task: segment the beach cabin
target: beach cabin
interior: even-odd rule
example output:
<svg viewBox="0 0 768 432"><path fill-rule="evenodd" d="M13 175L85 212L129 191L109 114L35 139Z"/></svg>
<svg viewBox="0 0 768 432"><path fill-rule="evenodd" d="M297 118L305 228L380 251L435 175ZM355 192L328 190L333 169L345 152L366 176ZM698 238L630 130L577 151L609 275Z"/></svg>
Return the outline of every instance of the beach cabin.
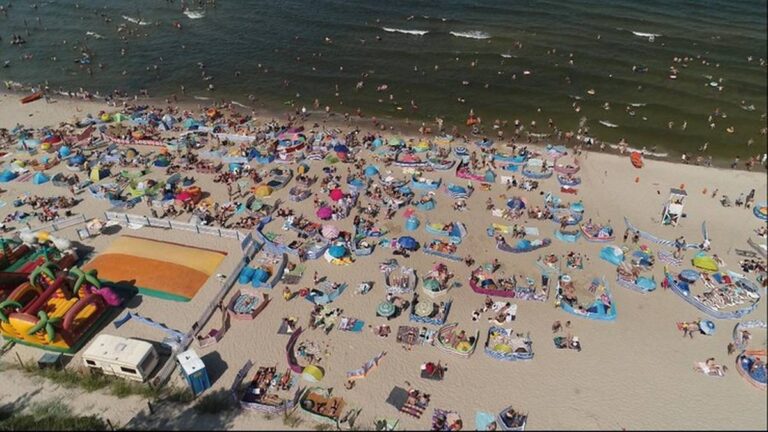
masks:
<svg viewBox="0 0 768 432"><path fill-rule="evenodd" d="M83 360L85 365L92 373L117 376L122 378L142 382L146 381L159 362L159 356L153 345L149 342L103 334L96 337L83 354Z"/></svg>
<svg viewBox="0 0 768 432"><path fill-rule="evenodd" d="M685 190L675 188L671 188L669 197L664 207L662 218L661 220L663 225L668 225L677 226L678 223L683 213L684 204L687 194Z"/></svg>
<svg viewBox="0 0 768 432"><path fill-rule="evenodd" d="M176 356L181 368L182 375L187 382L190 388L195 396L199 395L207 389L211 387L211 382L204 363L203 362L195 351L190 349Z"/></svg>

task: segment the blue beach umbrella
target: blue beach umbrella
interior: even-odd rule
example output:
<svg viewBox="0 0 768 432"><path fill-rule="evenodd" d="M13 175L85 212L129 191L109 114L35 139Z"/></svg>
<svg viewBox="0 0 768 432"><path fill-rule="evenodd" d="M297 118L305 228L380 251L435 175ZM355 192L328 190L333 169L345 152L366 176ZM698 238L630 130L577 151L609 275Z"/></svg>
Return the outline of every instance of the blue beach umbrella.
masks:
<svg viewBox="0 0 768 432"><path fill-rule="evenodd" d="M330 256L334 258L339 259L346 255L347 252L345 247L340 245L334 245L329 248L328 252Z"/></svg>
<svg viewBox="0 0 768 432"><path fill-rule="evenodd" d="M407 236L403 236L398 239L398 244L403 248L407 250L414 250L418 247L418 243L413 237Z"/></svg>
<svg viewBox="0 0 768 432"><path fill-rule="evenodd" d="M699 327L701 331L701 332L707 335L711 335L714 334L715 330L715 324L713 321L709 320L703 320L699 322Z"/></svg>

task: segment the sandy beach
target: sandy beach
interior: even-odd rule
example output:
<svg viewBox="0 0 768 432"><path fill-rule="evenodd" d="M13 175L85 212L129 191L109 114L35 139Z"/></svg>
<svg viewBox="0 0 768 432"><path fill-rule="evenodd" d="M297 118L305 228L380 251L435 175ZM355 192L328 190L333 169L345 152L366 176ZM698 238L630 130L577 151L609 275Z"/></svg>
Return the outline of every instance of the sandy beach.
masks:
<svg viewBox="0 0 768 432"><path fill-rule="evenodd" d="M622 241L625 217L641 230L670 241L682 236L690 243L702 243L701 225L705 221L713 253L723 262L720 269L743 273L737 250L754 250L746 243L765 222L755 217L751 208L720 205L722 194L733 200L753 189L758 204L768 195L765 173L687 165L647 159L641 170L633 167L628 157L583 150L578 158L580 184L576 195L562 193L556 175L539 181L539 187L531 192L502 185L500 176L521 175L496 169L496 181L486 190L476 179L465 211L454 211L454 201L442 190L435 191L436 209L429 211L413 210L421 224L416 231L406 231L406 205L387 221L384 209L374 225L389 231L384 237L413 236L423 247L435 237L423 229L430 222L462 222L468 234L457 247L457 255L474 258L474 266L413 250L409 257L393 256L391 249L379 244L371 255L355 257L353 265L337 266L322 259L304 261L305 275L291 290L313 286L313 272L330 281L348 283L348 288L329 306L343 310L342 315L366 321L362 332L307 330L312 304L299 296L285 302L282 282L266 292L272 301L254 320L234 320L222 339L209 347L190 346L203 358L212 379L211 392L229 390L240 368L250 359L255 365L246 382L260 365L285 370L288 336L277 334L282 318L294 316L305 330L299 340L318 345L325 376L318 385L345 399L348 407L362 409L355 424L367 429L379 418L399 419L399 430L428 430L434 407L459 412L466 430L473 430L476 411L497 414L509 405L528 415L527 430L575 429L767 429L765 391L754 388L736 371L735 357L726 351L738 321L766 319L765 298L742 320L710 318L667 288L641 294L616 285L616 268L598 256L606 244L586 242L567 243L554 238L559 225L551 220L503 220L486 208L487 202L502 210L513 196L525 198L528 208L545 206L544 197L549 191L567 203L582 202L585 221L612 225L617 239L610 243L632 251L645 243L655 255L659 250L674 251L641 238L638 245ZM562 260L571 250L585 256L583 270L563 269L580 286L599 276L607 281L618 318L609 323L570 315L557 307L553 280L546 302L493 298L517 304L516 318L503 326L530 336L534 355L531 361L503 362L483 353L490 312L473 321L472 312L481 308L485 297L469 289L470 273L479 266L498 258L500 267L492 277L529 275L539 286L540 270L536 262L542 255L554 254ZM448 319L471 334L479 330L479 343L472 357L462 358L425 345L406 349L394 339L399 325L425 326L409 321L407 312L391 320L376 316L377 305L385 299L384 277L378 265L392 258L417 270L420 294L423 277L439 262L446 264L458 284L439 300L453 299ZM170 229L126 227L78 242L92 250L88 262L124 234L219 251L227 254L190 302L174 302L139 294L119 309L139 313L185 333L217 296L223 280L237 268L243 253L238 240ZM108 404L109 399L81 394L76 398L65 394L77 413L99 413L129 428L258 429L285 428L279 420L244 410L216 416L191 414L176 405L160 406L152 416L139 398ZM29 128L54 127L104 110L112 114L121 110L98 103L61 99L20 105L16 94L0 94L0 127L12 129L19 123ZM501 251L486 231L493 223L538 228L539 235L528 239L552 239L551 246L519 255ZM62 390L14 371L2 371L6 384L0 391L0 405L27 397L37 400L64 394ZM282 202L281 208L352 234L354 214L340 220L319 221L311 198L298 202L290 201L289 190L297 184L295 179L263 200L267 205ZM64 188L12 181L1 184L2 218L17 210L31 211L29 206L14 208L13 201L24 194L47 197L71 194ZM393 387L413 387L431 395L430 404L420 419L403 414L385 402ZM676 227L661 224L662 210L672 187L687 191L683 217ZM98 332L162 342L164 333L132 322L117 329L109 322ZM213 181L214 175L191 171L195 184L215 202L227 203L227 185ZM112 206L84 191L72 214L101 219ZM709 318L717 325L713 336L684 337L675 323ZM346 375L383 351L387 353L376 370L346 390ZM402 168L375 161L367 149L356 156L379 168L381 175L410 180ZM713 357L728 369L724 377L711 377L693 370L694 363ZM15 363L16 355L34 361L45 351L18 344L0 358L0 362ZM442 382L420 378L420 364L439 361L449 367ZM280 241L297 238L292 232L280 230L285 218L274 216L261 232L279 234ZM553 336L578 335L581 351L555 349ZM468 184L451 170L423 173L428 178L463 186ZM6 166L14 159L40 159L16 148L16 141L3 147ZM653 268L644 275L662 284L665 264L657 258ZM324 160L305 160L309 175L323 177ZM766 331L755 330L749 349L766 349ZM400 135L387 130L382 139L401 136L412 145L437 137ZM151 217L151 208L142 201L124 212ZM393 332L387 339L376 336L369 327L388 323ZM312 114L303 125L310 136L325 114ZM79 224L55 232L56 236L76 241ZM220 325L218 312L197 333L204 334ZM480 153L478 145L456 139L451 145ZM160 180L168 177L164 168L152 167L147 177ZM695 250L686 250L677 272L690 266ZM160 148L130 144L141 153L157 155ZM46 171L48 175L72 173L62 163ZM364 281L374 281L371 292L359 295L356 288ZM552 323L570 321L571 327L553 335ZM26 225L22 222L10 222L14 230L2 236L11 238ZM333 164L343 180L352 164ZM76 353L67 367L80 368L83 360ZM244 285L236 284L225 296L224 305ZM263 116L249 122L256 129L271 119ZM165 138L179 135L182 124L162 134ZM245 201L254 182L246 177L249 184L237 201ZM313 420L305 415L300 429L312 428ZM184 381L174 372L170 383L184 387ZM510 151L506 141L493 144L498 151ZM168 219L189 222L189 213ZM527 148L547 154L545 148L530 144ZM297 172L299 163L279 165ZM205 112L189 105L197 119ZM573 161L573 147L561 161ZM315 385L300 379L295 388ZM265 171L274 166L258 165L255 171ZM321 195L319 181L311 191ZM755 284L755 272L745 276ZM41 222L28 218L33 228ZM253 230L239 229L245 237ZM332 126L350 130L340 122ZM360 196L364 207L369 197ZM224 119L232 116L223 108Z"/></svg>

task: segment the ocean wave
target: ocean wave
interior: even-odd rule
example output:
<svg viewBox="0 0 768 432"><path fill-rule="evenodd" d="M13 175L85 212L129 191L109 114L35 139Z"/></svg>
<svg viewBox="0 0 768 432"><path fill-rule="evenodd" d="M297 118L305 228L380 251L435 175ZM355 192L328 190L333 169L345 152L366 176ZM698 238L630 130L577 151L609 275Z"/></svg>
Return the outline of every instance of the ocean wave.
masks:
<svg viewBox="0 0 768 432"><path fill-rule="evenodd" d="M188 9L183 12L188 18L193 19L199 19L204 18L205 14L205 11L196 11L188 10Z"/></svg>
<svg viewBox="0 0 768 432"><path fill-rule="evenodd" d="M152 24L150 22L144 21L140 19L134 18L129 16L123 15L122 18L132 23L144 26Z"/></svg>
<svg viewBox="0 0 768 432"><path fill-rule="evenodd" d="M610 122L604 120L600 120L599 123L604 126L606 127L613 128L618 128L619 126Z"/></svg>
<svg viewBox="0 0 768 432"><path fill-rule="evenodd" d="M87 31L86 34L88 36L94 37L96 39L105 39L105 37L99 34L92 31Z"/></svg>
<svg viewBox="0 0 768 432"><path fill-rule="evenodd" d="M382 27L383 30L387 32L396 33L400 33L412 35L422 36L430 32L426 30L414 30L400 29L394 28Z"/></svg>
<svg viewBox="0 0 768 432"><path fill-rule="evenodd" d="M485 32L479 31L457 32L452 31L448 33L453 36L458 37L474 39L487 39L491 38L491 35Z"/></svg>
<svg viewBox="0 0 768 432"><path fill-rule="evenodd" d="M662 34L648 33L635 31L631 31L635 36L647 38L652 38L664 36Z"/></svg>

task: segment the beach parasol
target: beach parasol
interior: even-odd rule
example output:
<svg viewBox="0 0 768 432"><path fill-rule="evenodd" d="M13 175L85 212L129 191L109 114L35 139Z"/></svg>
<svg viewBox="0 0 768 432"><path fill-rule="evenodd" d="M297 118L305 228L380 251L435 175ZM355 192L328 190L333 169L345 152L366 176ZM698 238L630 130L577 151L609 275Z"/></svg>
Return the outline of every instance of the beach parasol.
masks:
<svg viewBox="0 0 768 432"><path fill-rule="evenodd" d="M434 278L430 278L423 281L423 285L424 289L425 289L432 292L437 292L441 290L441 287L439 282Z"/></svg>
<svg viewBox="0 0 768 432"><path fill-rule="evenodd" d="M404 236L399 238L397 242L399 246L400 246L404 249L409 250L416 250L418 247L418 242L412 237L408 236Z"/></svg>
<svg viewBox="0 0 768 432"><path fill-rule="evenodd" d="M392 302L384 301L377 306L377 315L384 317L391 317L396 312L396 308Z"/></svg>
<svg viewBox="0 0 768 432"><path fill-rule="evenodd" d="M699 327L702 333L707 334L705 335L710 335L714 334L715 330L715 324L713 321L709 320L701 320L699 323Z"/></svg>
<svg viewBox="0 0 768 432"><path fill-rule="evenodd" d="M511 209L524 209L527 207L527 203L525 199L523 198L516 197L507 201L507 206Z"/></svg>
<svg viewBox="0 0 768 432"><path fill-rule="evenodd" d="M314 365L308 365L303 368L302 374L302 378L310 382L317 383L321 381L324 377L324 373L322 369Z"/></svg>
<svg viewBox="0 0 768 432"><path fill-rule="evenodd" d="M338 188L334 188L336 189L331 190L329 194L329 196L332 200L337 202L337 201L341 200L344 196L344 194L342 190Z"/></svg>
<svg viewBox="0 0 768 432"><path fill-rule="evenodd" d="M59 157L64 158L70 156L71 152L71 148L67 146L62 146L59 150Z"/></svg>
<svg viewBox="0 0 768 432"><path fill-rule="evenodd" d="M434 310L434 305L433 303L425 302L421 302L416 305L415 310L416 315L423 317L427 317L431 315Z"/></svg>
<svg viewBox="0 0 768 432"><path fill-rule="evenodd" d="M324 220L330 220L332 216L333 213L331 208L329 207L322 207L317 210L316 214L319 219Z"/></svg>
<svg viewBox="0 0 768 432"><path fill-rule="evenodd" d="M338 228L332 225L324 225L322 228L321 232L323 236L327 239L332 240L336 239L339 235L339 233L340 233Z"/></svg>
<svg viewBox="0 0 768 432"><path fill-rule="evenodd" d="M337 153L345 154L349 153L349 149L346 145L342 144L338 144L334 146L333 150Z"/></svg>
<svg viewBox="0 0 768 432"><path fill-rule="evenodd" d="M255 188L253 194L259 197L266 197L272 194L272 190L269 186L265 185L262 185Z"/></svg>
<svg viewBox="0 0 768 432"><path fill-rule="evenodd" d="M338 245L333 245L335 246L331 246L328 250L328 254L332 257L338 259L342 258L343 257L347 254L347 250L344 246Z"/></svg>

